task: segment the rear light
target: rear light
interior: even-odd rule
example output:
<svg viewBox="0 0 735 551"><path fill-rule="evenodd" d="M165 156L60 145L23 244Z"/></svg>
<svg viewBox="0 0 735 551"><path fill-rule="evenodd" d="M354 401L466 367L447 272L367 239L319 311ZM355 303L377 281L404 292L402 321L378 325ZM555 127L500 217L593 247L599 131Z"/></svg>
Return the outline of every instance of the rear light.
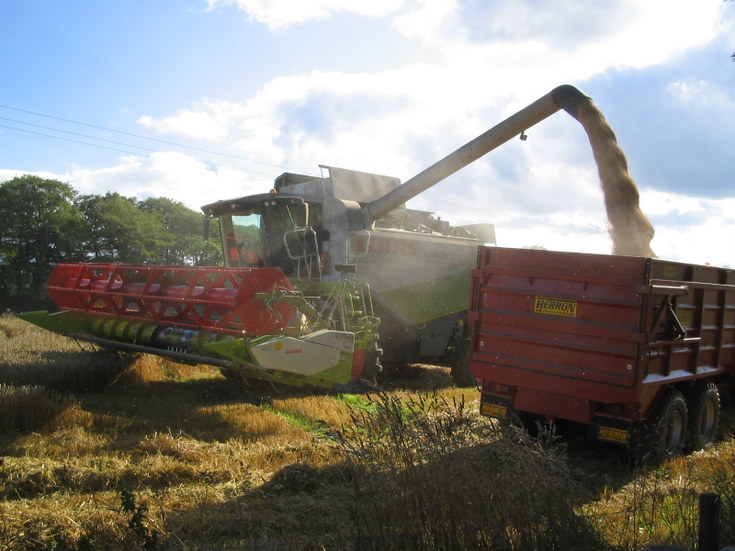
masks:
<svg viewBox="0 0 735 551"><path fill-rule="evenodd" d="M498 384L492 384L486 385L485 390L495 393L499 394L510 395L511 393L511 387L506 385Z"/></svg>

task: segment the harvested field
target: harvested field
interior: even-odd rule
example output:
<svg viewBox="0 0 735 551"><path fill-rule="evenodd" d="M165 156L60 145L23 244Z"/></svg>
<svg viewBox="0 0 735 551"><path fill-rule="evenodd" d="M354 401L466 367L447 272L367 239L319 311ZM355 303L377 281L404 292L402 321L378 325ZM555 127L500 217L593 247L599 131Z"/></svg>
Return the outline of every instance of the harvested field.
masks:
<svg viewBox="0 0 735 551"><path fill-rule="evenodd" d="M0 447L0 546L4 549L126 549L330 549L638 549L649 543L671 543L692 547L696 541L696 505L699 492L716 491L723 496L723 512L735 519L735 447L729 439L708 450L647 471L633 471L616 451L582 439L565 443L548 434L537 441L514 429L504 430L477 414L478 391L453 387L447 368L417 364L375 393L337 396L259 384L248 387L234 384L209 367L176 364L151 356L118 356L43 331L7 315L0 319Z"/></svg>

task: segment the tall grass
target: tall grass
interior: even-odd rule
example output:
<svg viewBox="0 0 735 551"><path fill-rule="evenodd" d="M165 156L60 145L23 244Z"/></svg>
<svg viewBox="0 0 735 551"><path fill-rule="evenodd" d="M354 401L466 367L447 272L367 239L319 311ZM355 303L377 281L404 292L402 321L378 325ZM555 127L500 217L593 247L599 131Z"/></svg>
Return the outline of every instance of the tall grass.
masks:
<svg viewBox="0 0 735 551"><path fill-rule="evenodd" d="M735 544L735 445L731 442L725 442L710 449L651 468L646 468L630 474L630 480L612 492L605 492L599 500L585 505L585 509L596 526L605 532L607 540L614 549L639 549L651 543L674 545L694 550L698 541L699 513L699 496L703 493L714 493L719 495L722 501L720 520L722 546Z"/></svg>
<svg viewBox="0 0 735 551"><path fill-rule="evenodd" d="M462 402L450 404L433 394L404 401L387 394L377 396L374 411L358 410L352 426L338 433L337 438L355 472L357 548L389 550L550 550L599 549L603 546L601 537L576 510L581 492L563 452L552 440L533 439L516 427L499 428L496 424L480 417Z"/></svg>

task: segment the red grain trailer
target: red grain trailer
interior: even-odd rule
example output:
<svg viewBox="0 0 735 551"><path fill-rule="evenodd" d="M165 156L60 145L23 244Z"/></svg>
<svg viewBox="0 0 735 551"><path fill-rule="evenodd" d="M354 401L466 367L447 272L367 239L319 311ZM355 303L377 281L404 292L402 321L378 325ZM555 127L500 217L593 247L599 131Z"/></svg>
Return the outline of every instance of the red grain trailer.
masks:
<svg viewBox="0 0 735 551"><path fill-rule="evenodd" d="M720 414L720 393L735 374L735 270L640 257L584 254L481 246L472 279L468 321L471 331L469 367L481 386L481 413L503 419L516 412L521 419L564 420L594 426L598 439L628 446L638 456L656 460L675 456L685 449L702 448L716 439Z"/></svg>

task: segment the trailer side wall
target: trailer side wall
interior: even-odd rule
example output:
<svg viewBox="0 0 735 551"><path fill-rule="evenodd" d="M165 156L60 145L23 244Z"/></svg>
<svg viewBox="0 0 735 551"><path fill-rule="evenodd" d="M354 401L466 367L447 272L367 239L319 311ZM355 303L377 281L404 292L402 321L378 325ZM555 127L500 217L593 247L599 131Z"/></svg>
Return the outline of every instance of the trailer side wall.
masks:
<svg viewBox="0 0 735 551"><path fill-rule="evenodd" d="M482 413L500 418L512 410L589 424L615 425L645 417L665 386L707 377L729 377L735 370L735 272L722 268L691 265L641 257L598 255L489 247L479 248L477 268L472 273L469 319L471 330L470 370L482 384Z"/></svg>

